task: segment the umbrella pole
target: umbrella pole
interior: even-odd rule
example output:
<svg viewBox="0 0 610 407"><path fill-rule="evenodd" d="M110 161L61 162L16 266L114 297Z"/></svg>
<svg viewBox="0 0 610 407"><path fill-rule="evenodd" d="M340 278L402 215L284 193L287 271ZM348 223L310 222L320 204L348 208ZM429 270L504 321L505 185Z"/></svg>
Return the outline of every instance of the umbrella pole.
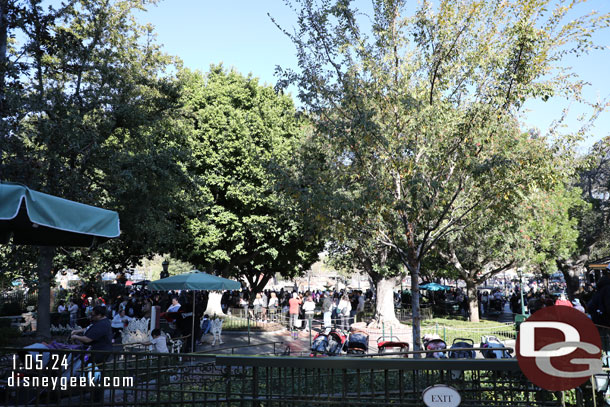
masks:
<svg viewBox="0 0 610 407"><path fill-rule="evenodd" d="M191 343L191 352L195 352L194 342L195 328L195 300L196 302L195 290L193 290L193 301L192 320L192 324Z"/></svg>

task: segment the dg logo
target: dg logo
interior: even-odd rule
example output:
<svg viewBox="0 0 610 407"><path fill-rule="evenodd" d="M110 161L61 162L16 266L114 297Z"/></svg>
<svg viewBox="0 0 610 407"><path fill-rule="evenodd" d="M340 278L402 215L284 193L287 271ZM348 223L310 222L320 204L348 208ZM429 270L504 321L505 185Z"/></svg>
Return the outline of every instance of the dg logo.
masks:
<svg viewBox="0 0 610 407"><path fill-rule="evenodd" d="M579 386L596 373L602 372L601 351L601 340L598 330L589 318L583 313L570 307L562 306L551 306L539 310L521 324L516 346L516 352L519 365L522 371L529 380L537 386L550 391L560 391L572 389Z"/></svg>

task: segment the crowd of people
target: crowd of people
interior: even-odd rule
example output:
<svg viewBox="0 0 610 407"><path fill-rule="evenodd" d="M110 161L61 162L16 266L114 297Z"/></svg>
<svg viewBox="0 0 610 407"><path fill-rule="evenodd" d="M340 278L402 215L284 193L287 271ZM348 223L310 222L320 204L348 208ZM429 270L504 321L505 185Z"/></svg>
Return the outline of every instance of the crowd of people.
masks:
<svg viewBox="0 0 610 407"><path fill-rule="evenodd" d="M225 313L229 313L231 308L241 308L255 320L265 321L276 320L279 315L289 315L290 325L293 329L303 327L301 321L304 321L304 329L309 329L309 321L313 319L315 311L318 310L322 313L324 326L339 325L347 329L351 324L361 318L365 308L365 303L371 301L373 296L372 291L353 290L349 292L343 291L315 290L302 292L281 289L278 291L266 290L256 295L250 307L248 291L236 292L226 292L221 299L222 308Z"/></svg>
<svg viewBox="0 0 610 407"><path fill-rule="evenodd" d="M541 309L548 306L559 305L572 307L591 316L592 320L596 323L608 322L610 326L610 320L606 321L599 318L600 314L600 303L607 302L610 307L610 291L606 288L610 286L610 275L602 276L596 284L586 283L579 287L578 291L574 294L572 300L568 299L565 291L556 291L537 284L529 284L526 291L523 295L523 309L528 313L532 314ZM511 292L509 299L511 311L516 314L522 313L521 298L521 293L518 287ZM604 308L603 303L601 308Z"/></svg>
<svg viewBox="0 0 610 407"><path fill-rule="evenodd" d="M195 313L192 313L193 292L184 291L152 292L143 287L125 287L122 293L113 295L106 293L86 292L71 296L68 302L58 301L59 324L71 326L75 332L79 332L97 317L96 310L102 313L108 321L109 328L112 332L111 343L121 343L121 332L133 318L150 318L153 307L158 306L161 311L161 316L167 320L169 333L174 337L184 337L192 335L193 323L192 318L195 318L195 337L199 342L210 330L210 315L204 315L208 301L208 293L204 291L195 292ZM310 323L314 320L315 313L319 311L323 319L322 326L336 325L348 330L352 323L360 320L364 311L366 302L371 301L373 294L370 290L363 292L359 290L345 291L330 291L314 290L301 293L288 289L275 290L267 290L254 294L247 290L224 292L221 298L221 310L227 314L238 312L243 316L249 316L253 321L270 322L290 319L289 329L311 329Z"/></svg>
<svg viewBox="0 0 610 407"><path fill-rule="evenodd" d="M192 330L195 325L195 337L199 342L209 331L211 317L203 314L207 307L208 292L195 292L196 304L194 315L192 311L193 293L185 291L171 292L151 292L142 287L132 287L117 295L104 294L100 295L90 292L73 295L67 303L59 301L57 309L63 322L77 331L101 315L108 320L107 324L112 332L111 341L119 344L121 340L121 332L132 318L149 318L153 307L158 306L169 323L170 335L187 337L193 334ZM366 304L375 300L372 290L331 291L316 290L301 292L291 289L269 290L254 294L247 290L224 292L220 300L222 311L227 314L238 313L242 316L249 316L253 321L270 322L288 321L288 329L294 330L299 329L310 330L313 322L322 327L337 326L347 330L355 322L361 322ZM610 327L610 295L610 276L604 276L596 285L584 284L572 299L568 300L564 294L553 293L537 284L529 284L523 296L525 310L532 313L546 306L557 305L569 306L589 314L596 324ZM511 291L505 287L478 291L480 307L483 315L495 310L504 312L504 305L508 300L512 313L521 314L521 293L516 285ZM428 298L433 302L457 303L460 312L467 316L469 311L467 294L458 288L434 293ZM397 302L404 302L404 291L402 296L397 294Z"/></svg>

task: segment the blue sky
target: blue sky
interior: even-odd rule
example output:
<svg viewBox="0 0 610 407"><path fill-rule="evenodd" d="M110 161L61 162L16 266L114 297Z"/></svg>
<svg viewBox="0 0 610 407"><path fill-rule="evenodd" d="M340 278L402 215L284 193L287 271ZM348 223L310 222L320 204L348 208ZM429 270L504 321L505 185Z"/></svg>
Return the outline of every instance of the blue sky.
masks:
<svg viewBox="0 0 610 407"><path fill-rule="evenodd" d="M222 62L227 67L233 67L244 74L251 73L265 83L275 84L274 72L276 65L296 68L297 62L294 48L290 40L277 29L266 14L270 13L284 26L291 28L295 20L294 13L280 0L161 0L157 6L149 6L148 12L136 15L140 22L154 24L158 42L163 44L166 53L180 57L187 68L207 71L210 65ZM607 99L610 95L610 49L578 58L568 58L562 63L573 68L580 77L591 84L584 92L588 100ZM553 120L557 119L568 105L567 101L553 97L546 102L539 101L528 102L525 107L531 111L525 115L524 128L537 127L544 132ZM595 141L610 134L610 111L601 114L589 138L580 146L583 152ZM569 132L580 128L577 117L587 110L577 104L571 104L567 123ZM610 12L610 0L590 0L579 8L580 12L594 9L603 12ZM610 48L610 29L596 36L596 41ZM357 6L365 11L369 7L370 1L356 0Z"/></svg>

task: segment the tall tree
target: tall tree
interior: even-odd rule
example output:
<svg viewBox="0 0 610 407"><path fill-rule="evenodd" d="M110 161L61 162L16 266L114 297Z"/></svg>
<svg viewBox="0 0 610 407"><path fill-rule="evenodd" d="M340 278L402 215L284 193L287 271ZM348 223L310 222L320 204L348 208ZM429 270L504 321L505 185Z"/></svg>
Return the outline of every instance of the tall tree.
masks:
<svg viewBox="0 0 610 407"><path fill-rule="evenodd" d="M97 1L73 0L56 9L42 6L40 0L6 2L9 16L18 15L8 27L10 42L3 73L12 86L3 88L7 108L3 112L3 124L10 123L9 130L0 136L0 178L25 184L35 189L76 201L118 210L121 218L122 237L120 241L109 243L98 252L78 251L62 258L69 264L89 265L97 272L136 262L141 256L164 250L172 240L176 212L181 212L173 199L178 196L182 179L180 134L169 122L167 112L174 107L177 99L176 82L165 72L172 59L162 54L155 43L151 27L137 26L131 15L132 10L142 8L145 2L138 0ZM44 251L38 270L40 293L48 293L53 252L52 248ZM39 297L40 334L48 335L49 306L44 294ZM9 247L9 257L16 251ZM100 261L91 262L92 256Z"/></svg>
<svg viewBox="0 0 610 407"><path fill-rule="evenodd" d="M456 270L458 279L466 282L466 293L469 304L469 318L471 322L479 322L479 309L477 287L486 280L514 266L517 262L515 250L515 242L517 238L516 227L519 223L512 219L503 218L488 210L481 222L473 223L457 233L448 235L439 244L435 250L437 254Z"/></svg>
<svg viewBox="0 0 610 407"><path fill-rule="evenodd" d="M578 275L588 262L610 255L610 137L605 137L594 145L580 162L575 177L575 183L582 191L582 198L589 204L585 206L578 206L576 210L572 210L570 214L578 220L578 233L577 248L570 257L559 259L557 266L563 273L570 291L578 287Z"/></svg>
<svg viewBox="0 0 610 407"><path fill-rule="evenodd" d="M365 31L359 23L360 14L348 0L324 1L303 0L293 2L298 16L298 29L293 33L284 30L296 46L300 71L278 70L285 82L298 85L300 98L315 120L315 134L331 151L343 191L374 191L365 209L378 217L376 222L360 222L356 205L344 208L347 213L344 222L353 234L362 233L361 225L372 226L367 232L381 243L394 249L411 276L414 349L420 349L419 278L422 261L433 246L447 234L460 232L472 213L512 200L536 184L544 184L554 177L549 163L529 149L522 155L523 136L515 119L525 100L557 94L578 96L582 84L555 70L556 64L566 52L587 52L591 46L589 33L600 25L607 27L609 16L588 15L566 24L564 18L574 2L562 2L556 7L549 7L549 1L519 0L501 2L444 0L435 9L425 0L412 16L404 16L405 1L373 0L372 28Z"/></svg>
<svg viewBox="0 0 610 407"><path fill-rule="evenodd" d="M292 101L289 97L276 94L272 87L258 84L258 79L243 76L234 71L226 71L220 66L212 66L207 74L186 71L182 72L184 116L183 126L189 137L193 158L188 170L196 182L192 204L195 208L194 213L185 220L187 237L179 252L180 256L199 267L225 276L244 277L254 292L260 291L277 272L288 278L299 274L316 261L322 248L318 234L303 222L304 216L298 210L291 197L282 190L277 177L289 163L300 142L303 124L297 117Z"/></svg>

